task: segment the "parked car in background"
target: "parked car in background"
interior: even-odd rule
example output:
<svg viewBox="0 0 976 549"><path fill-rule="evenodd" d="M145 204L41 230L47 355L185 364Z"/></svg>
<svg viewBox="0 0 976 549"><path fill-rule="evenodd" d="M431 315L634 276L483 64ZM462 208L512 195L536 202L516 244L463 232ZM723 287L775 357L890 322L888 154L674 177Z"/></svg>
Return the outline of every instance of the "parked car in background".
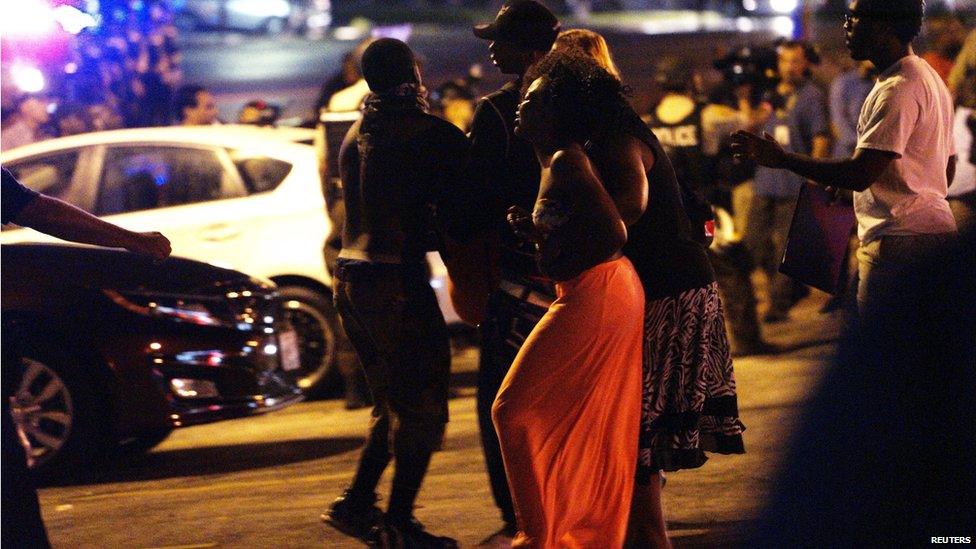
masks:
<svg viewBox="0 0 976 549"><path fill-rule="evenodd" d="M324 388L337 359L337 341L341 330L331 302L331 279L325 267L321 248L329 229L313 147L302 142L311 142L314 131L297 128L265 128L253 126L222 125L218 126L142 128L91 133L44 141L3 152L0 161L26 186L65 201L126 228L138 231L158 230L171 238L173 254L271 279L278 285L277 294L287 319L296 329L301 356L301 367L293 373L299 386L311 396ZM29 229L3 230L1 242L50 242L56 240Z"/></svg>
<svg viewBox="0 0 976 549"><path fill-rule="evenodd" d="M51 474L86 466L112 453L119 445L136 450L149 449L164 439L174 428L271 411L302 400L301 390L284 374L300 367L296 335L284 315L273 282L192 260L172 257L162 262L118 250L54 244L11 244L2 246L2 344L5 355L16 351L17 363L4 363L3 368L21 368L21 381L11 402L13 417L32 467Z"/></svg>
<svg viewBox="0 0 976 549"><path fill-rule="evenodd" d="M287 31L302 31L323 32L331 23L331 2L327 0L178 0L173 3L175 24L183 31L206 30L232 30L264 33L274 35Z"/></svg>
<svg viewBox="0 0 976 549"><path fill-rule="evenodd" d="M253 31L263 32L271 35L280 33L287 28L293 9L292 4L287 0L181 0L174 5L174 22L182 30L196 30L211 29Z"/></svg>
<svg viewBox="0 0 976 549"><path fill-rule="evenodd" d="M342 382L336 366L340 359L351 360L332 301L332 280L323 255L323 246L333 227L327 212L315 149L311 144L317 135L313 129L260 127L248 125L218 125L212 126L143 128L89 133L44 141L2 152L0 162L28 187L63 200L133 231L160 231L171 240L174 254L270 279L278 285L278 298L297 335L301 358L300 368L289 373L309 398L333 391ZM449 325L460 323L447 295L446 270L437 253L430 253L432 284ZM56 241L31 229L5 229L0 236L0 243Z"/></svg>

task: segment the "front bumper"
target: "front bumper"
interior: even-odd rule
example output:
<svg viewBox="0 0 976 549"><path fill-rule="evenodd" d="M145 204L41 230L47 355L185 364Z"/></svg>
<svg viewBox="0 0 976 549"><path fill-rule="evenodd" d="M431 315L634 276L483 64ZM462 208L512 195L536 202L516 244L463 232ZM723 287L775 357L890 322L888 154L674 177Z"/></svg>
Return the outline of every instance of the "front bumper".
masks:
<svg viewBox="0 0 976 549"><path fill-rule="evenodd" d="M303 400L301 390L283 375L282 360L287 351L283 348L284 338L279 336L289 328L283 327L274 332L257 337L244 337L220 349L186 350L153 359L158 382L165 393L169 406L169 421L175 428L273 411Z"/></svg>
<svg viewBox="0 0 976 549"><path fill-rule="evenodd" d="M232 401L224 401L203 406L187 402L173 402L170 419L174 427L181 427L201 424L275 411L304 400L300 390L296 390L286 392L282 391L271 395L257 395L244 399Z"/></svg>

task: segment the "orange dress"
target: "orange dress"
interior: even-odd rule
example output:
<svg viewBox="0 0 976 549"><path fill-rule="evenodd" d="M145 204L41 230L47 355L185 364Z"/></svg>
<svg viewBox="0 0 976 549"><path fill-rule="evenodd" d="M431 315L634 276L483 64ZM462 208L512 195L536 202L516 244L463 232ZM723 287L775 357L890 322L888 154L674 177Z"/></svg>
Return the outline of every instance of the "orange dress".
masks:
<svg viewBox="0 0 976 549"><path fill-rule="evenodd" d="M625 538L635 475L641 402L642 329L644 298L642 287L630 261L623 258L596 265L570 281L557 283L557 299L525 341L501 387L492 411L520 529L513 547L564 548L621 548Z"/></svg>

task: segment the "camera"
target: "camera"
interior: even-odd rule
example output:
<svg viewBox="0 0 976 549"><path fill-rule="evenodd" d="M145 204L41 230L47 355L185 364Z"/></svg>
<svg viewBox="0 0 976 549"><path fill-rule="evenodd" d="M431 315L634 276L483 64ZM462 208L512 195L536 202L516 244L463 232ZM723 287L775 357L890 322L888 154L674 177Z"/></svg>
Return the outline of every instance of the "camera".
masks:
<svg viewBox="0 0 976 549"><path fill-rule="evenodd" d="M715 60L712 65L720 71L727 86L733 89L748 85L752 87L750 96L753 104L757 104L767 92L775 87L777 80L777 53L775 47L759 46L743 46L732 51L724 57Z"/></svg>

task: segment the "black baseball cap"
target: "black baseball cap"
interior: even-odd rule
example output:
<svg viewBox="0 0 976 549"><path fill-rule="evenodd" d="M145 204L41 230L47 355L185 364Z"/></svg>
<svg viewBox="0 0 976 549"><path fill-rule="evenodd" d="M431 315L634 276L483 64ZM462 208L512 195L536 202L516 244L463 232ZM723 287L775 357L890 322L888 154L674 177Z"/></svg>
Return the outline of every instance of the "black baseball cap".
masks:
<svg viewBox="0 0 976 549"><path fill-rule="evenodd" d="M499 40L513 43L518 46L539 51L546 51L550 50L560 30L560 23L553 13L542 4L534 0L515 0L503 6L492 23L481 24L474 27L473 31L476 37L488 40Z"/></svg>

